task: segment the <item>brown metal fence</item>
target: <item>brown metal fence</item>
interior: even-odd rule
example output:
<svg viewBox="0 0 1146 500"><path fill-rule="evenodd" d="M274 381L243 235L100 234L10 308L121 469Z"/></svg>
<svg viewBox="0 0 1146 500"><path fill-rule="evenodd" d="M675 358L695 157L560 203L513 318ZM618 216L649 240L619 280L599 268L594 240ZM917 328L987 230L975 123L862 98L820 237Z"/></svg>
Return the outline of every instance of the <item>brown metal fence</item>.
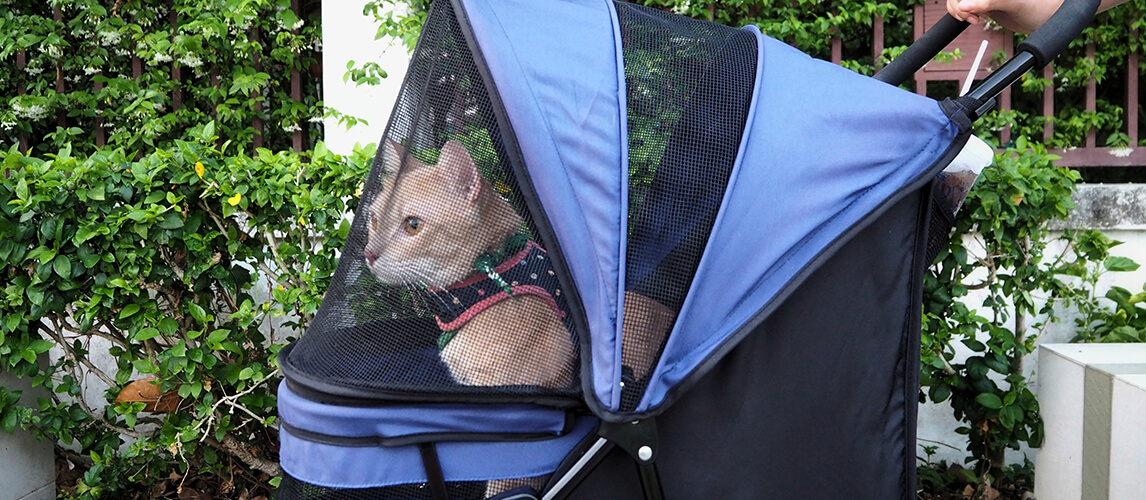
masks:
<svg viewBox="0 0 1146 500"><path fill-rule="evenodd" d="M1097 145L1097 131L1092 128L1085 139L1085 143L1073 148L1050 151L1062 157L1056 165L1072 167L1135 167L1146 166L1146 148L1138 147L1140 121L1144 120L1140 105L1140 55L1133 51L1127 58L1124 69L1125 101L1124 133L1128 136L1128 148L1101 147ZM918 93L927 95L929 82L956 82L961 87L971 68L973 60L982 40L987 40L992 51L1002 49L1009 58L1014 50L1014 34L1004 29L985 29L981 26L972 26L944 50L950 53L957 49L967 56L948 62L933 61L915 75L915 86ZM916 39L946 13L945 3L938 0L927 0L925 4L914 7L914 30ZM1053 137L1056 95L1053 85L1047 83L1043 92L1041 115L1046 119L1042 139L1047 142ZM872 59L878 61L884 49L884 19L877 17L873 20ZM1094 112L1097 106L1097 82L1092 77L1086 86L1085 97L1085 111ZM842 40L835 36L832 41L831 61L839 64L842 58ZM993 61L985 60L976 74L975 79L983 78L997 66ZM999 97L999 109L1011 109L1012 89L1007 89ZM1008 127L999 131L999 143L1004 144L1010 141L1012 135ZM1050 65L1043 69L1042 77L1053 82L1054 66ZM1086 49L1088 58L1094 56L1095 46L1091 43ZM1131 32L1131 39L1138 38L1135 30ZM1133 25L1133 18L1127 23Z"/></svg>
<svg viewBox="0 0 1146 500"><path fill-rule="evenodd" d="M1052 151L1062 157L1056 164L1070 167L1111 166L1123 167L1146 166L1146 148L1136 147L1139 139L1139 127L1143 114L1140 108L1140 55L1132 52L1127 59L1125 69L1125 130L1130 148L1101 147L1096 144L1097 134L1092 128L1083 144L1071 149ZM929 82L952 81L961 85L969 72L973 57L964 57L945 63L933 61L915 75L916 92L927 94ZM987 39L992 47L1001 48L1009 57L1013 52L1013 34L1003 30L972 26L945 50L950 51L958 49L964 54L976 54L981 40ZM914 36L919 36L945 13L945 3L938 0L929 0L914 9ZM1043 93L1042 116L1048 119L1043 131L1043 141L1050 140L1053 134L1056 96L1052 85L1047 84ZM879 61L884 49L884 20L878 16L873 19L871 48L874 61ZM256 132L253 139L253 148L264 147L264 121L258 116L263 107L260 102L255 104L256 115L252 119L252 126ZM301 123L292 131L291 146L296 151L302 151L309 143L306 123ZM291 69L290 97L297 102L302 102L303 77L297 69ZM1092 78L1086 87L1085 111L1096 111L1097 82ZM103 146L107 136L102 118L96 116L94 123L96 144ZM831 61L837 63L842 60L842 40L838 36L831 39ZM57 62L55 91L62 94L67 90L63 72ZM1011 109L1011 90L1007 89L999 98L999 109ZM175 110L183 105L182 90L176 85L171 101ZM142 73L142 62L137 55L132 57L133 78L139 78ZM180 63L171 61L171 79L178 81L182 79ZM984 61L975 78L985 77L993 67L992 61ZM16 53L16 68L24 68L27 58L23 50ZM1005 128L998 133L1000 144L1010 141L1011 130ZM211 84L218 86L220 77L218 68L211 68L210 73ZM61 109L57 114L58 126L68 126L66 113ZM27 151L29 144L27 135L21 134L19 138L21 151ZM300 0L291 0L291 9L301 17ZM251 38L258 43L260 36L259 27L251 26ZM1052 81L1053 65L1043 69L1043 77ZM168 19L174 28L179 22L173 10ZM60 8L54 8L54 16L57 21L62 18ZM104 85L96 81L93 90L98 93ZM1087 48L1088 55L1093 55L1095 49L1093 45ZM262 71L256 54L256 69Z"/></svg>
<svg viewBox="0 0 1146 500"><path fill-rule="evenodd" d="M264 147L265 122L262 118L263 105L261 101L255 101L254 108L256 112L251 124L255 132L252 142L252 150ZM300 152L310 144L307 135L307 123L298 123L291 133L291 143L293 151ZM303 76L297 68L292 68L290 76L290 98L297 102L303 102ZM97 115L94 119L95 142L97 146L105 145L108 132L105 127L103 118ZM56 66L55 92L60 95L68 91L63 69L57 61ZM171 98L172 110L179 110L183 105L183 95L181 87L177 85L174 89ZM138 80L143 73L143 61L133 53L131 66L133 78ZM183 79L181 64L177 61L171 61L170 65L171 79L177 82ZM16 53L16 69L23 69L27 63L27 52L19 49ZM19 135L19 148L22 153L27 153L30 145L28 135L22 132ZM57 112L57 125L63 129L69 126L66 112L60 108ZM173 8L169 14L169 21L173 29L173 37L178 31L178 14ZM209 75L211 84L217 87L220 83L219 68L211 68ZM303 17L301 0L291 0L290 7L296 16ZM256 43L261 43L259 26L252 24L250 31L251 39ZM60 7L53 7L53 16L56 21L61 21L63 17ZM259 60L260 56L257 51L254 55L255 71L264 71ZM105 86L99 81L93 81L93 91L97 93ZM22 86L17 91L20 96L26 93ZM293 29L292 34L299 35L299 29ZM258 97L257 92L252 94L252 98ZM296 59L301 56L296 54Z"/></svg>

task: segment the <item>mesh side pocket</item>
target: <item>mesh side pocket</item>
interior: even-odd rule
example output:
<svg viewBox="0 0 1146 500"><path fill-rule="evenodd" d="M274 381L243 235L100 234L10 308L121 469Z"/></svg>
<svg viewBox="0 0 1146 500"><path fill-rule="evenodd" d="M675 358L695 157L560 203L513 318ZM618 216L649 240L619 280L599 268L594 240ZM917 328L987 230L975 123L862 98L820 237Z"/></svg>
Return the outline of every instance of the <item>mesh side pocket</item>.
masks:
<svg viewBox="0 0 1146 500"><path fill-rule="evenodd" d="M629 214L623 342L622 348L624 385L620 411L630 411L636 406L693 279L726 188L735 161L752 95L757 63L757 40L751 33L617 1L625 66L629 159Z"/></svg>
<svg viewBox="0 0 1146 500"><path fill-rule="evenodd" d="M577 394L578 344L563 290L526 204L509 158L483 76L449 1L434 3L365 187L336 273L311 326L282 364L292 380L316 382L324 390L357 397L401 398L405 395L468 395L573 397Z"/></svg>
<svg viewBox="0 0 1146 500"><path fill-rule="evenodd" d="M950 236L951 230L954 226L954 216L940 199L933 194L931 198L931 204L924 265L929 266L933 264L938 256L946 247Z"/></svg>

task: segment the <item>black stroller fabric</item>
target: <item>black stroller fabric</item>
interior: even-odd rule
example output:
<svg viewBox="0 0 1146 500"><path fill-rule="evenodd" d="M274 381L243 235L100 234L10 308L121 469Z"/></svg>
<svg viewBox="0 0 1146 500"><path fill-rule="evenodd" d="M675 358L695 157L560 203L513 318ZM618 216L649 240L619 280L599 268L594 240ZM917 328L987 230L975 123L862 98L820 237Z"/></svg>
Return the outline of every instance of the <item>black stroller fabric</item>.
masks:
<svg viewBox="0 0 1146 500"><path fill-rule="evenodd" d="M600 0L437 0L430 12L361 198L333 283L308 332L278 355L286 379L280 388L282 499L562 498L635 498L642 486L621 459L655 462L669 498L905 498L913 494L920 285L932 206L929 183L966 141L966 120L951 120L959 111L802 54L750 27L735 29L625 3ZM660 435L629 457L616 448L590 475L591 465L603 455L605 429L656 420Z"/></svg>

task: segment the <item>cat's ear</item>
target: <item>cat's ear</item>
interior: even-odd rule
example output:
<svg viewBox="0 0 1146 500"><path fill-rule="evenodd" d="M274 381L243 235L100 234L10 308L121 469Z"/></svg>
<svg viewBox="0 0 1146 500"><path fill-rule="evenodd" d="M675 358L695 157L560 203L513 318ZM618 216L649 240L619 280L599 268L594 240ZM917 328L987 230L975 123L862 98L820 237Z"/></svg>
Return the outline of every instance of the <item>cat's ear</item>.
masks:
<svg viewBox="0 0 1146 500"><path fill-rule="evenodd" d="M395 174L399 170L405 151L404 147L391 139L387 138L385 140L386 145L384 146L386 149L384 157L383 171L388 174Z"/></svg>
<svg viewBox="0 0 1146 500"><path fill-rule="evenodd" d="M472 158L461 143L455 140L449 140L442 148L438 164L440 168L444 169L470 201L475 201L480 193L482 179L476 167Z"/></svg>
<svg viewBox="0 0 1146 500"><path fill-rule="evenodd" d="M382 179L382 185L380 189L380 193L386 193L393 187L403 160L405 153L405 149L399 144L391 139L386 138L383 152Z"/></svg>

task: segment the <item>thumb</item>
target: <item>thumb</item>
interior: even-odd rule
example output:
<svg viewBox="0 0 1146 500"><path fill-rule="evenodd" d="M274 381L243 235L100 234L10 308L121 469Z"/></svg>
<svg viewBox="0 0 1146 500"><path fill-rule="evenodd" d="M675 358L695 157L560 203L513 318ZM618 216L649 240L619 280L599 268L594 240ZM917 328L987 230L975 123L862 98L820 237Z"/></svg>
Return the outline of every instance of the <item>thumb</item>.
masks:
<svg viewBox="0 0 1146 500"><path fill-rule="evenodd" d="M957 9L962 12L968 14L984 15L993 10L997 10L998 6L994 4L1000 3L990 0L957 0Z"/></svg>

